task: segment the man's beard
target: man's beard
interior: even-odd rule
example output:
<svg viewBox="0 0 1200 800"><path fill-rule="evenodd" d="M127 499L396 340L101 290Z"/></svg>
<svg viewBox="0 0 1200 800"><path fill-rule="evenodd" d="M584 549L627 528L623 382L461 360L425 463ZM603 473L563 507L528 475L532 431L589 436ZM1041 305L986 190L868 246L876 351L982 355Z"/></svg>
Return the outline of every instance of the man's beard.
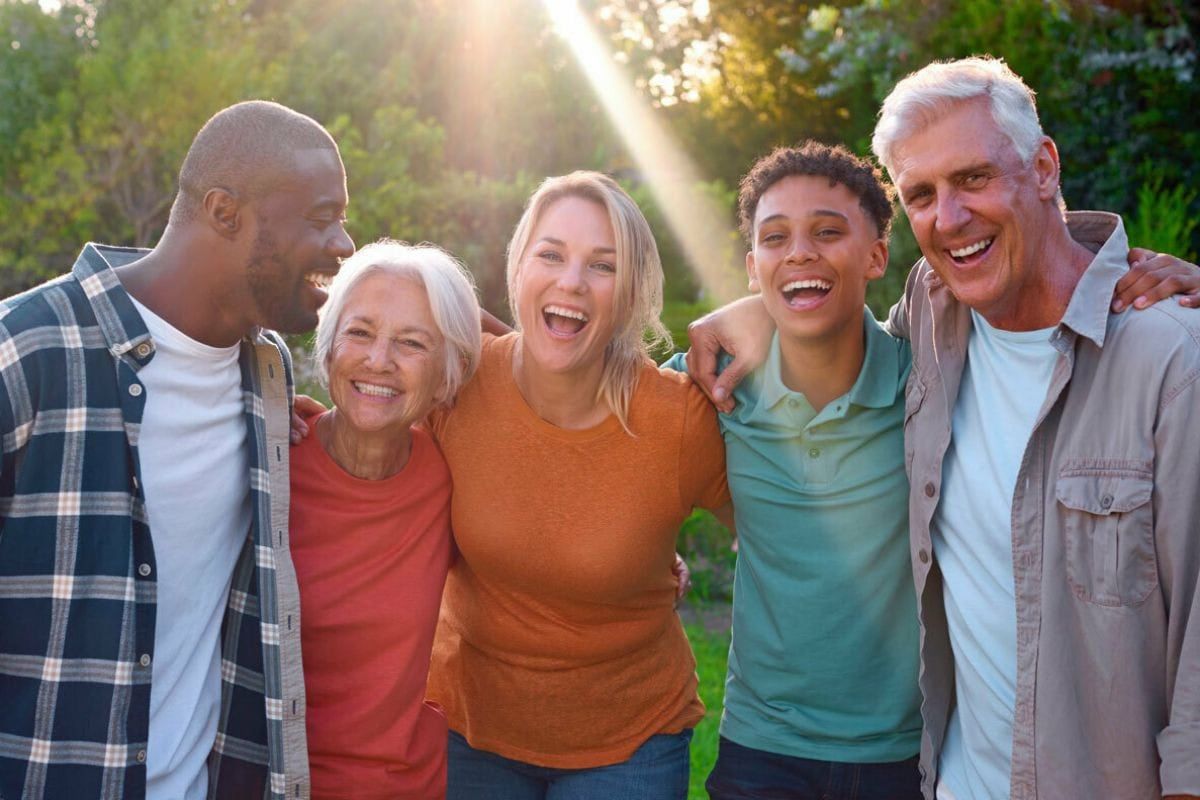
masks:
<svg viewBox="0 0 1200 800"><path fill-rule="evenodd" d="M262 327L273 329L282 333L301 333L309 331L317 324L316 313L305 305L303 294L305 284L302 271L289 267L280 254L274 235L261 227L256 237L246 268L247 281L258 313L255 323Z"/></svg>

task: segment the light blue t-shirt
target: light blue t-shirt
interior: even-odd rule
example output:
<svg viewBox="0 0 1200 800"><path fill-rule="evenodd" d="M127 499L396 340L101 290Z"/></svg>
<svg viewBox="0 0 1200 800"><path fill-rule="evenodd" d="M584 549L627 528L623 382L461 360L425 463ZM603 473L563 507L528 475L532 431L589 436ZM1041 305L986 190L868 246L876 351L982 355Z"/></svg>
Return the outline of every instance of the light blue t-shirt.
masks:
<svg viewBox="0 0 1200 800"><path fill-rule="evenodd" d="M951 714L939 762L939 779L957 800L986 800L1009 797L1011 752L1016 673L1016 618L1012 561L1011 508L1018 471L1038 413L1045 399L1058 353L1049 342L1053 328L1026 332L1009 332L994 328L972 311L973 329L969 337L967 361L952 417L952 440L943 461L943 494L932 521L932 542L944 583L944 601L955 664L956 705Z"/></svg>
<svg viewBox="0 0 1200 800"><path fill-rule="evenodd" d="M903 460L904 388L911 361L908 343L888 336L867 311L863 326L866 346L863 368L853 387L816 414L803 394L789 390L782 381L778 334L773 341L767 362L735 389L736 409L720 416L739 540L734 589L733 626L721 735L743 746L789 756L852 763L898 761L915 756L919 750L918 629L907 532L908 487ZM683 370L681 356L666 365Z"/></svg>

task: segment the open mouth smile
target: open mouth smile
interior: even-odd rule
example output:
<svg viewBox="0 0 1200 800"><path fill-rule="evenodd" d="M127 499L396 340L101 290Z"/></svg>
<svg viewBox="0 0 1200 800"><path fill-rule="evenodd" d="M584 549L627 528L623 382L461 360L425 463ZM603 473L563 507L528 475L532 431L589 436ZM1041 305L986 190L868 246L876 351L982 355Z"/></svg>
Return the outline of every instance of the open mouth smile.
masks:
<svg viewBox="0 0 1200 800"><path fill-rule="evenodd" d="M827 297L832 288L832 282L817 278L809 278L798 280L793 280L784 284L781 291L788 306L794 309L803 310L817 306Z"/></svg>
<svg viewBox="0 0 1200 800"><path fill-rule="evenodd" d="M548 331L558 336L573 336L581 332L590 321L588 315L582 311L558 305L547 305L542 310L542 316Z"/></svg>
<svg viewBox="0 0 1200 800"><path fill-rule="evenodd" d="M315 288L322 290L327 290L331 284L334 277L333 273L313 271L305 274L303 280Z"/></svg>
<svg viewBox="0 0 1200 800"><path fill-rule="evenodd" d="M959 265L966 265L980 258L989 251L994 241L994 237L983 239L963 247L946 251L954 262Z"/></svg>
<svg viewBox="0 0 1200 800"><path fill-rule="evenodd" d="M396 389L389 387L358 381L352 381L351 384L356 391L367 396L385 398L391 398L396 396L400 393Z"/></svg>

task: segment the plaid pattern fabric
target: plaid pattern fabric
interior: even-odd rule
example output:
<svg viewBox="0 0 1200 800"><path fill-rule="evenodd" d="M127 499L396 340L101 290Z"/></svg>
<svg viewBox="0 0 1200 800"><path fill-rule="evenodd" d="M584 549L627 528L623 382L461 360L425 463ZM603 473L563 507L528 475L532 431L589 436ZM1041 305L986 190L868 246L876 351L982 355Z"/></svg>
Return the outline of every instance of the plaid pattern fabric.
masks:
<svg viewBox="0 0 1200 800"><path fill-rule="evenodd" d="M87 245L70 273L0 304L0 766L0 799L144 798L156 605L156 568L136 450L146 395L136 373L153 357L153 341L111 267L134 261L145 251ZM286 429L292 387L289 352L277 335L261 330L243 341L240 359L251 467L252 527L236 567L222 632L222 699L218 733L210 763L210 797L292 798L307 795L307 760L302 756L285 770L285 691L303 703L302 687L285 686L281 662L278 560L286 562L285 576L294 581L289 558L278 559L277 549L286 547ZM287 602L287 651L298 661L298 603ZM283 485L283 508L269 489Z"/></svg>

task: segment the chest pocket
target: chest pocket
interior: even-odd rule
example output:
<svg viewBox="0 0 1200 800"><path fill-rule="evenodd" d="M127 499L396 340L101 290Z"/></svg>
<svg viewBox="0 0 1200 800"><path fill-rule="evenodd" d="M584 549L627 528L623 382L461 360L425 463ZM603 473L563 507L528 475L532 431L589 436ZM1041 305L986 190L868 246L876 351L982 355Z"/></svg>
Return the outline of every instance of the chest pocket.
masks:
<svg viewBox="0 0 1200 800"><path fill-rule="evenodd" d="M1153 484L1151 476L1140 474L1066 474L1065 470L1057 480L1056 493L1065 532L1067 579L1076 596L1085 601L1105 606L1129 606L1142 603L1159 584L1154 543L1152 498Z"/></svg>

